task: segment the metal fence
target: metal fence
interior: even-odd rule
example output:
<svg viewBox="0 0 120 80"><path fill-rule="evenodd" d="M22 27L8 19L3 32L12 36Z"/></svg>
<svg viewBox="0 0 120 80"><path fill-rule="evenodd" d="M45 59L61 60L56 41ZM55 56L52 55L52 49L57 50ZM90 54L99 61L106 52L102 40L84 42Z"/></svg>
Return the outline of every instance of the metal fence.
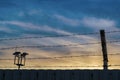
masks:
<svg viewBox="0 0 120 80"><path fill-rule="evenodd" d="M0 80L120 80L120 70L0 70Z"/></svg>

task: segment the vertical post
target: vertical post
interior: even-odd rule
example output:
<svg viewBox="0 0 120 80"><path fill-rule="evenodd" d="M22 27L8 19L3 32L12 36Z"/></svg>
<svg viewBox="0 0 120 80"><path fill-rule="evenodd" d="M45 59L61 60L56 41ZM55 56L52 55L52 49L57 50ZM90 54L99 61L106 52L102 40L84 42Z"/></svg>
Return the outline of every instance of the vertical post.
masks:
<svg viewBox="0 0 120 80"><path fill-rule="evenodd" d="M20 70L21 65L19 63L18 66L18 70Z"/></svg>
<svg viewBox="0 0 120 80"><path fill-rule="evenodd" d="M24 65L25 67L26 58L25 56L24 59Z"/></svg>
<svg viewBox="0 0 120 80"><path fill-rule="evenodd" d="M18 65L17 63L18 67L18 70L20 70L20 55L19 57L20 53L18 56Z"/></svg>
<svg viewBox="0 0 120 80"><path fill-rule="evenodd" d="M21 62L21 58L19 54L18 59L18 70L20 70L21 65L19 64L21 64L20 60Z"/></svg>
<svg viewBox="0 0 120 80"><path fill-rule="evenodd" d="M105 31L104 30L100 30L101 42L102 49L103 55L103 68L104 70L108 70L108 62L107 49L106 42Z"/></svg>

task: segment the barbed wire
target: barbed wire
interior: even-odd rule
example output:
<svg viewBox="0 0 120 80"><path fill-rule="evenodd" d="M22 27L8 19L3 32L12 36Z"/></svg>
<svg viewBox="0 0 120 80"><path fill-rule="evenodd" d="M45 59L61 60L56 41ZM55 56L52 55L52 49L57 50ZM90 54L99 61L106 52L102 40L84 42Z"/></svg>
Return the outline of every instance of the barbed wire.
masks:
<svg viewBox="0 0 120 80"><path fill-rule="evenodd" d="M88 43L74 44L60 45L47 45L33 46L17 46L18 49L19 48L48 48L63 47L71 47L78 46L79 48L79 45L88 45L99 44L102 42L96 42L92 43ZM65 35L60 35L48 36L34 37L29 37L15 38L1 39L0 40L0 41L9 40L15 40L28 39L32 39L43 38L47 38L62 37L76 36L85 35L89 35L100 34L97 32L93 33L79 34ZM67 56L53 57L45 57L31 58L27 58L28 60L43 59L54 59L69 58L79 57L94 56L101 56L103 55L99 55L91 54L93 55L88 54L90 55L83 55L71 56ZM43 68L47 67L45 68L50 67L48 68L53 67L54 69L54 67L58 68L56 67L61 68L70 68L68 67L72 68L87 67L104 67L102 65L98 65L96 66L25 66L29 68L30 67L34 67ZM16 47L8 47L6 48L0 48L0 50L15 49ZM115 40L111 41L107 41L107 43L116 43L120 42L120 40ZM120 31L109 31L107 32L104 33L115 33L120 32ZM120 53L115 53L117 54L107 54L111 56L116 55L114 56L119 55L120 55ZM114 66L119 67L120 65L109 65L109 67L113 67ZM4 60L2 61L7 60L15 60L13 59L0 59L0 60Z"/></svg>
<svg viewBox="0 0 120 80"><path fill-rule="evenodd" d="M103 67L103 65L94 65L92 66L25 66L28 67L33 67L36 68L34 67L42 68L49 67L49 68L51 67L56 68L54 67L58 68L56 67L61 68L77 68L84 67L82 68L87 67ZM110 67L118 66L119 68L120 65L107 65Z"/></svg>
<svg viewBox="0 0 120 80"><path fill-rule="evenodd" d="M38 59L55 59L68 58L81 57L96 56L104 56L102 55L97 55L93 54L91 55L83 55L71 56L67 56L55 57L51 57L39 58L28 58L29 60ZM115 56L120 55L120 53L116 53L118 54L108 54L108 56L112 55L110 56Z"/></svg>
<svg viewBox="0 0 120 80"><path fill-rule="evenodd" d="M29 68L27 69L31 68L35 68L33 69L38 68L43 68L41 69L47 68L51 69L52 68L68 68L66 69L71 68L87 68L85 67L90 68L91 68L95 67L93 68L97 67L101 67L102 69L103 65L90 65L86 66L88 65L84 66L53 66L49 65L51 66L25 66L22 68ZM15 66L0 66L0 68L18 68ZM118 65L114 64L116 65L112 64L114 65L107 65L110 67L120 67L119 63Z"/></svg>
<svg viewBox="0 0 120 80"><path fill-rule="evenodd" d="M114 64L116 65L109 65L109 67L110 67L114 66L115 68L115 66L118 67L120 66L120 65Z"/></svg>
<svg viewBox="0 0 120 80"><path fill-rule="evenodd" d="M120 32L120 30L115 30L113 31L108 31L104 33L116 33Z"/></svg>
<svg viewBox="0 0 120 80"><path fill-rule="evenodd" d="M102 42L96 42L92 43L87 43L75 44L61 45L47 45L33 46L19 46L15 47L17 46L13 47L0 48L0 50L6 50L10 49L23 48L50 48L63 47L77 47L75 46L80 47L80 45L87 45L100 44ZM107 43L115 43L118 42L116 43L120 42L120 40L116 40L112 41L107 41Z"/></svg>
<svg viewBox="0 0 120 80"><path fill-rule="evenodd" d="M93 43L87 43L75 44L62 45L46 45L34 46L22 46L12 47L0 48L0 50L12 49L21 48L49 48L62 47L72 47L82 45L89 45L96 44L100 44L100 42L97 42Z"/></svg>
<svg viewBox="0 0 120 80"><path fill-rule="evenodd" d="M89 66L53 66L49 65L51 66L25 66L22 68L29 68L27 69L31 68L35 68L33 69L38 68L87 68L85 67L89 68L93 68L94 66L94 68L97 67L101 67L102 69L103 65L95 65L91 66L93 65ZM0 66L0 68L16 68L18 67L12 66ZM114 65L107 65L110 67L120 67L120 65L116 65L112 64Z"/></svg>
<svg viewBox="0 0 120 80"><path fill-rule="evenodd" d="M120 40L114 40L110 41L107 41L107 43L116 43L120 42Z"/></svg>
<svg viewBox="0 0 120 80"><path fill-rule="evenodd" d="M92 55L88 54L90 55L82 55L70 56L65 56L53 57L41 57L31 58L27 58L27 60L40 59L55 59L68 58L81 57L96 56L104 56L102 55L98 54L100 55L90 54ZM120 55L120 53L115 53L117 54L108 54L108 56L115 56ZM13 59L0 59L1 60L15 60Z"/></svg>
<svg viewBox="0 0 120 80"><path fill-rule="evenodd" d="M13 38L8 38L0 39L0 41L4 41L13 40L18 40L27 39L31 39L44 38L49 38L62 37L67 37L74 36L87 35L95 35L100 33L98 32L94 32L92 33L79 33L68 35L53 35L47 36L33 37L27 37ZM120 32L119 30L117 31L109 31L104 33L115 33Z"/></svg>
<svg viewBox="0 0 120 80"><path fill-rule="evenodd" d="M37 67L42 68L49 67L53 67L53 68L57 67L61 68L59 67L64 68L70 68L68 67L72 68L83 67L103 67L100 65L96 65L98 66L25 66L28 67Z"/></svg>
<svg viewBox="0 0 120 80"><path fill-rule="evenodd" d="M31 68L29 67L38 68L75 68L79 67L77 68L82 67L103 67L99 65L97 66L23 66L26 68ZM0 68L15 68L17 67L11 66L0 66Z"/></svg>
<svg viewBox="0 0 120 80"><path fill-rule="evenodd" d="M65 37L76 36L83 35L87 35L100 34L96 32L93 33L82 33L84 34L80 33L82 34L77 34L65 35L54 35L46 36L34 37L26 37L16 38L12 38L0 39L0 41L9 40L13 40L26 39L31 39L44 38L50 38L61 37Z"/></svg>

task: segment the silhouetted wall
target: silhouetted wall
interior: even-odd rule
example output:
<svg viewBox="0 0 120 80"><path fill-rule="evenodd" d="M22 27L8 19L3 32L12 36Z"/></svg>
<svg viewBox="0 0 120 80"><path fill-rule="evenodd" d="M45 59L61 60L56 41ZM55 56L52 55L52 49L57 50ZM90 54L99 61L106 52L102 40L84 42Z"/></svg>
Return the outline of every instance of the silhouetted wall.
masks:
<svg viewBox="0 0 120 80"><path fill-rule="evenodd" d="M120 80L120 71L118 70L110 70L106 71L100 70L0 70L0 80Z"/></svg>

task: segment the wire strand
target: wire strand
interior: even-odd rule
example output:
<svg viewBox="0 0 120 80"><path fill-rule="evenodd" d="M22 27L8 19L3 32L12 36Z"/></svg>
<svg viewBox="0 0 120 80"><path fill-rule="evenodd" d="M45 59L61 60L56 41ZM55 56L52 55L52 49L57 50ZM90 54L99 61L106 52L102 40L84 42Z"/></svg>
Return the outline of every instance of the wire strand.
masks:
<svg viewBox="0 0 120 80"><path fill-rule="evenodd" d="M31 58L27 58L27 60L40 59L55 59L68 58L81 57L96 56L102 56L104 55L100 55L90 54L92 55L88 54L90 55L82 55L70 56L65 56L53 57L41 57ZM107 54L110 56L116 56L120 55L120 53L115 53L117 54ZM1 60L15 60L13 59L0 59Z"/></svg>
<svg viewBox="0 0 120 80"><path fill-rule="evenodd" d="M79 47L79 45L87 45L100 44L102 42L97 42L93 43L87 43L75 44L61 45L47 45L33 46L17 46L18 49L19 48L50 48L63 47L77 47L75 46ZM7 47L5 48L0 48L0 50L5 50L14 49L17 47ZM116 43L120 42L120 40L116 40L112 41L108 41L107 43L115 43L118 42Z"/></svg>
<svg viewBox="0 0 120 80"><path fill-rule="evenodd" d="M95 42L97 43L88 43L78 44L74 44L62 45L46 45L34 46L17 46L18 49L19 48L49 48L62 47L72 47L82 45L89 45L96 44L100 44L100 42ZM15 49L16 47L7 47L5 48L0 48L0 50Z"/></svg>
<svg viewBox="0 0 120 80"><path fill-rule="evenodd" d="M28 39L32 39L45 38L49 38L62 37L67 37L74 36L87 35L95 35L100 33L98 32L94 32L92 33L79 33L68 35L55 35L47 36L33 37L28 37L14 38L10 38L0 39L0 41L6 41L13 40L17 40ZM117 31L108 31L104 33L115 33L120 32L119 30Z"/></svg>

